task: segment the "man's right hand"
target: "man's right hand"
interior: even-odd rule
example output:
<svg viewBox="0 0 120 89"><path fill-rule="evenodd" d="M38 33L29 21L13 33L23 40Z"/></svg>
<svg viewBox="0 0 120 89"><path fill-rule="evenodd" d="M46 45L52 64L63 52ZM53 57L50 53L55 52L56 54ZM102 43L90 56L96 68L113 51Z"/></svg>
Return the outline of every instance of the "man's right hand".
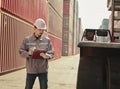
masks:
<svg viewBox="0 0 120 89"><path fill-rule="evenodd" d="M34 51L36 48L37 47L32 47L30 48L28 53L30 54L28 55L32 55Z"/></svg>

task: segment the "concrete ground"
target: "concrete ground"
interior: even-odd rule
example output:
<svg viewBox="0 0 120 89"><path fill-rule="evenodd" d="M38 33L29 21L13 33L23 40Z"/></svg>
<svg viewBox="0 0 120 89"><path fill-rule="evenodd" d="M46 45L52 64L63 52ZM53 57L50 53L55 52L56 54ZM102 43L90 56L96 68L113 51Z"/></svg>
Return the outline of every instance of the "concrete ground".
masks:
<svg viewBox="0 0 120 89"><path fill-rule="evenodd" d="M49 63L48 82L48 89L76 89L77 78L77 74L79 61L79 55L75 55L73 56L68 56L62 57L54 61L50 61ZM26 74L26 70L24 69L22 69L11 73L0 76L0 89L24 89L25 83ZM36 79L34 86L34 88L32 89L39 89L38 79Z"/></svg>

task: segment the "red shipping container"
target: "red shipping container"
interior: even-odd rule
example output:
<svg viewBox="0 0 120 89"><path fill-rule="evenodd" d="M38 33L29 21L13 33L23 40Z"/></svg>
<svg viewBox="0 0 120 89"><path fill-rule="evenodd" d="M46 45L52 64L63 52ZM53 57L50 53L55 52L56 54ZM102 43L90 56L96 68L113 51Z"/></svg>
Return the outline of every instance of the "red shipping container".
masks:
<svg viewBox="0 0 120 89"><path fill-rule="evenodd" d="M62 47L62 39L54 36L50 34L47 36L51 39L53 47L55 52L54 56L55 60L56 58L60 58L61 57Z"/></svg>
<svg viewBox="0 0 120 89"><path fill-rule="evenodd" d="M0 34L0 73L3 72L1 73L8 71L14 70L15 69L20 68L24 66L25 66L25 59L22 59L19 54L18 51L19 48L22 41L24 37L31 33L32 33L33 29L33 26L19 19L7 14L3 12L1 13L0 14L1 21L0 25L1 23Z"/></svg>
<svg viewBox="0 0 120 89"><path fill-rule="evenodd" d="M48 7L47 0L1 0L1 9L14 15L31 23L33 23L35 19L40 18L41 16L41 18L45 19L46 23L48 22Z"/></svg>

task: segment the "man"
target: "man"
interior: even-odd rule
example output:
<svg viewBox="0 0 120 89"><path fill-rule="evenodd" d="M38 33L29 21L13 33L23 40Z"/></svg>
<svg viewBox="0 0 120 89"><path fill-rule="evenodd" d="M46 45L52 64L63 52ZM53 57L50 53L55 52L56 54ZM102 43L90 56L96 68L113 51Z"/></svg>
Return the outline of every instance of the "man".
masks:
<svg viewBox="0 0 120 89"><path fill-rule="evenodd" d="M36 78L37 76L39 80L40 89L47 89L47 85L48 77L47 79L48 72L47 74L48 70L48 60L52 58L53 58L54 52L53 53L51 42L49 38L43 35L43 33L46 29L46 24L44 20L40 18L36 20L34 24L34 31L32 35L25 37L25 38L22 43L20 47L19 52L21 56L26 58L26 70L27 68L26 84L25 89L32 89Z"/></svg>

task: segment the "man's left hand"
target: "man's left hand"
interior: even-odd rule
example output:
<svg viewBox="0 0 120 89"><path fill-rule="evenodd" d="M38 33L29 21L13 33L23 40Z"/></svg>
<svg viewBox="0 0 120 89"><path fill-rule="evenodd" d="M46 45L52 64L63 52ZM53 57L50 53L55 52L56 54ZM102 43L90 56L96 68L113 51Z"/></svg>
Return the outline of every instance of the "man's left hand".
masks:
<svg viewBox="0 0 120 89"><path fill-rule="evenodd" d="M50 59L50 56L46 53L40 53L40 56L44 58L45 59Z"/></svg>

